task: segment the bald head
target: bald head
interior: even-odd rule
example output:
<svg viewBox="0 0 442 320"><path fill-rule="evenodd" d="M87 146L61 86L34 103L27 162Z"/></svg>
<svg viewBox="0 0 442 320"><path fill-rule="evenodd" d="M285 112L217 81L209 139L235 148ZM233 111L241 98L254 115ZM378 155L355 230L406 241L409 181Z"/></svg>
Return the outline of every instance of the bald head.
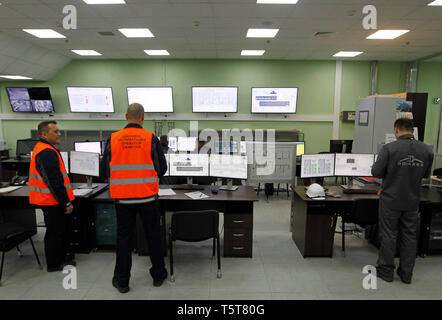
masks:
<svg viewBox="0 0 442 320"><path fill-rule="evenodd" d="M126 118L128 122L142 124L144 121L144 109L142 105L138 103L133 103L128 106L126 114Z"/></svg>

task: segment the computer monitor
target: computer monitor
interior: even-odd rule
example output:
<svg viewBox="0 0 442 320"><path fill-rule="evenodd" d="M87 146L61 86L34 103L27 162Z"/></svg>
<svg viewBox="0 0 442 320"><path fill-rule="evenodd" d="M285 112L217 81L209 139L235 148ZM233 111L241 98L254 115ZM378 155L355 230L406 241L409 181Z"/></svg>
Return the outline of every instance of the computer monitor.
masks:
<svg viewBox="0 0 442 320"><path fill-rule="evenodd" d="M296 113L297 106L298 88L293 87L291 88L252 88L252 113L280 113L285 114L292 113Z"/></svg>
<svg viewBox="0 0 442 320"><path fill-rule="evenodd" d="M144 107L144 111L150 113L161 112L168 113L173 112L173 91L172 87L128 87L127 92L128 100L129 104L135 103L140 103Z"/></svg>
<svg viewBox="0 0 442 320"><path fill-rule="evenodd" d="M112 91L112 87L67 87L68 98L71 112L80 112L103 113L114 113L114 108Z"/></svg>
<svg viewBox="0 0 442 320"><path fill-rule="evenodd" d="M47 87L11 87L6 89L13 112L55 112L49 88Z"/></svg>
<svg viewBox="0 0 442 320"><path fill-rule="evenodd" d="M300 156L304 154L305 154L305 143L303 142L296 142L296 148L295 153L296 151L296 156Z"/></svg>
<svg viewBox="0 0 442 320"><path fill-rule="evenodd" d="M78 188L93 188L97 186L92 184L92 177L100 177L99 163L100 165L100 154L98 153L87 152L75 151L70 151L70 173L76 174L85 175L87 180L87 184L79 186Z"/></svg>
<svg viewBox="0 0 442 320"><path fill-rule="evenodd" d="M177 152L178 148L178 141L177 143L178 138L174 136L170 137L168 137L168 147L171 149L175 152Z"/></svg>
<svg viewBox="0 0 442 320"><path fill-rule="evenodd" d="M197 148L197 137L185 137L179 136L177 140L177 151L180 152L187 151L191 152L196 150L195 149Z"/></svg>
<svg viewBox="0 0 442 320"><path fill-rule="evenodd" d="M235 140L219 140L215 145L215 153L226 154L234 153L238 153L238 142Z"/></svg>
<svg viewBox="0 0 442 320"><path fill-rule="evenodd" d="M335 154L305 154L301 156L301 178L305 178L328 177L334 175L334 171L335 163L334 165L335 158Z"/></svg>
<svg viewBox="0 0 442 320"><path fill-rule="evenodd" d="M67 173L69 173L69 161L68 152L60 152L61 155L63 160L64 165L66 169Z"/></svg>
<svg viewBox="0 0 442 320"><path fill-rule="evenodd" d="M209 154L191 154L171 153L169 162L170 168L170 176L185 176L189 177L196 176L209 176Z"/></svg>
<svg viewBox="0 0 442 320"><path fill-rule="evenodd" d="M235 179L247 179L247 156L238 155L222 154L210 154L210 167L209 174L211 177L215 177Z"/></svg>
<svg viewBox="0 0 442 320"><path fill-rule="evenodd" d="M238 97L238 87L192 87L192 111L195 112L218 113L237 113Z"/></svg>
<svg viewBox="0 0 442 320"><path fill-rule="evenodd" d="M335 160L335 176L362 177L367 177L372 176L371 171L374 161L374 154L351 154L337 153Z"/></svg>
<svg viewBox="0 0 442 320"><path fill-rule="evenodd" d="M74 151L89 152L102 154L102 142L100 141L80 141L82 142L76 141L78 142L74 142Z"/></svg>
<svg viewBox="0 0 442 320"><path fill-rule="evenodd" d="M39 141L40 140L32 139L18 139L16 145L16 154L17 158L24 155L30 155L33 150L35 146Z"/></svg>

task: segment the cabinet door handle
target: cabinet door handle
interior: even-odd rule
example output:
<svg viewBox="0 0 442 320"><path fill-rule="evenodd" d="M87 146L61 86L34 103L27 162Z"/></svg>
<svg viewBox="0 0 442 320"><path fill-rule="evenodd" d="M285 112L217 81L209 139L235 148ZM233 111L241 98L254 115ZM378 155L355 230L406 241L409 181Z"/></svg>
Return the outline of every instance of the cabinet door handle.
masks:
<svg viewBox="0 0 442 320"><path fill-rule="evenodd" d="M233 236L236 237L242 237L245 235L242 233L237 233L235 234L234 232Z"/></svg>
<svg viewBox="0 0 442 320"><path fill-rule="evenodd" d="M244 250L244 247L234 247L231 249L236 250Z"/></svg>
<svg viewBox="0 0 442 320"><path fill-rule="evenodd" d="M244 220L233 220L234 223L244 223Z"/></svg>

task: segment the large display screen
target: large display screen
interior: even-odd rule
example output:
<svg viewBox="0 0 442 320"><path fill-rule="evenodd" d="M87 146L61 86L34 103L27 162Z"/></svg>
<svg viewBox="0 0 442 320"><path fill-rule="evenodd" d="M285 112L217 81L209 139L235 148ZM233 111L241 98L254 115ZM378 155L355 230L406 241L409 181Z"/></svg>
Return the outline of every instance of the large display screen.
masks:
<svg viewBox="0 0 442 320"><path fill-rule="evenodd" d="M252 113L296 113L297 108L298 88L252 88Z"/></svg>
<svg viewBox="0 0 442 320"><path fill-rule="evenodd" d="M216 154L210 154L210 176L215 177L227 178L238 179L247 179L247 156L238 155Z"/></svg>
<svg viewBox="0 0 442 320"><path fill-rule="evenodd" d="M75 151L70 151L69 161L70 165L70 173L91 176L99 176L99 164L100 154L98 153L83 152Z"/></svg>
<svg viewBox="0 0 442 320"><path fill-rule="evenodd" d="M74 142L74 151L89 152L102 154L102 142L100 141L86 141L84 142Z"/></svg>
<svg viewBox="0 0 442 320"><path fill-rule="evenodd" d="M190 177L195 176L209 176L209 154L188 154L172 153L168 156L170 157L169 163L170 167L170 176L186 176Z"/></svg>
<svg viewBox="0 0 442 320"><path fill-rule="evenodd" d="M177 143L177 150L180 152L188 151L190 152L194 151L197 147L197 137L186 137L178 136Z"/></svg>
<svg viewBox="0 0 442 320"><path fill-rule="evenodd" d="M114 112L113 97L112 92L112 88L108 87L67 87L68 98L71 112L89 112L106 113L110 113Z"/></svg>
<svg viewBox="0 0 442 320"><path fill-rule="evenodd" d="M151 112L149 113L160 112L173 112L173 92L172 87L128 87L127 92L128 100L129 104L136 103L140 103L144 108L145 112Z"/></svg>
<svg viewBox="0 0 442 320"><path fill-rule="evenodd" d="M335 155L331 153L332 154L307 154L301 155L301 178L325 177L334 176L334 167Z"/></svg>
<svg viewBox="0 0 442 320"><path fill-rule="evenodd" d="M372 167L374 163L374 158L375 158L373 154L349 154L337 153L335 163L335 176L354 176L367 177L372 176L371 171Z"/></svg>
<svg viewBox="0 0 442 320"><path fill-rule="evenodd" d="M28 88L24 87L11 87L6 89L12 110L14 112L55 112L49 88L45 87L32 87Z"/></svg>
<svg viewBox="0 0 442 320"><path fill-rule="evenodd" d="M192 112L204 112L209 113L213 112L226 113L232 113L237 112L238 91L238 87L192 87Z"/></svg>

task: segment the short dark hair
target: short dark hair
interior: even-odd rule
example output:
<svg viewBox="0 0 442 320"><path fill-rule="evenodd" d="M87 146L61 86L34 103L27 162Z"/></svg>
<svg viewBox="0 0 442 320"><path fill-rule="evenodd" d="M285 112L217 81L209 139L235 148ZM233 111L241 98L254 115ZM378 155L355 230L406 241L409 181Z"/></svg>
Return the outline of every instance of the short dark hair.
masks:
<svg viewBox="0 0 442 320"><path fill-rule="evenodd" d="M401 119L397 119L394 124L394 127L397 128L402 131L406 131L413 132L414 128L413 122L411 119L405 118L399 118Z"/></svg>
<svg viewBox="0 0 442 320"><path fill-rule="evenodd" d="M163 146L167 146L168 144L168 137L167 135L163 135L161 136L160 137L160 142L162 145Z"/></svg>
<svg viewBox="0 0 442 320"><path fill-rule="evenodd" d="M38 126L38 132L39 136L41 136L43 132L48 132L49 130L49 124L57 124L57 122L53 120L49 121L45 121L41 122Z"/></svg>

